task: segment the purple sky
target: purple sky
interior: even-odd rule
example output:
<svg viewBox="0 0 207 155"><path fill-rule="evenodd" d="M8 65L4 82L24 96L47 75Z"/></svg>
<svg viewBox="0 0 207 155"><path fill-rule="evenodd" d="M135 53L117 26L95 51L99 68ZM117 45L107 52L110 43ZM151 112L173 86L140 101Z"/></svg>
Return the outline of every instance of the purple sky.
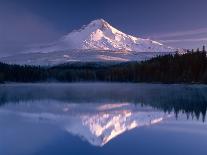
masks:
<svg viewBox="0 0 207 155"><path fill-rule="evenodd" d="M79 29L82 25L87 24L92 20L99 18L103 18L115 27L126 33L139 37L155 39L173 47L194 48L207 44L207 8L206 10L207 0L126 0L56 0L0 0L0 56L10 55L15 54L34 46L54 41L63 35L68 33L74 29Z"/></svg>

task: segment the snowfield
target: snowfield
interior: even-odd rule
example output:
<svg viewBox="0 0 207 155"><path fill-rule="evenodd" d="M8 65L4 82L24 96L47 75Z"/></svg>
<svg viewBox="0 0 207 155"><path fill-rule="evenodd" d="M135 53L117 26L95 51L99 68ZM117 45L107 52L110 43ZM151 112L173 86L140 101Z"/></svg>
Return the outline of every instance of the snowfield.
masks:
<svg viewBox="0 0 207 155"><path fill-rule="evenodd" d="M159 55L163 55L168 54L173 52L129 52L121 53L123 52L105 51L84 50L72 50L70 51L64 51L45 53L35 53L21 54L19 55L2 58L0 58L0 62L5 62L11 64L16 64L25 65L23 64L31 65L35 65L48 66L61 64L68 63L77 63L82 62L82 63L86 62L103 63L103 62L108 63L116 63L134 61L139 61L146 60Z"/></svg>

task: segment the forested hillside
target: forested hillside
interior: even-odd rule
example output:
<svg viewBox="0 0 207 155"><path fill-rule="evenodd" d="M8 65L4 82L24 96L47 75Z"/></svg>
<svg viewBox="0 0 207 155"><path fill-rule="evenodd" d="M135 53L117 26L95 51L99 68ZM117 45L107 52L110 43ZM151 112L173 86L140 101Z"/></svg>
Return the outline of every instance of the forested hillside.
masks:
<svg viewBox="0 0 207 155"><path fill-rule="evenodd" d="M123 82L148 82L171 83L207 83L207 59L205 51L198 51L196 52L188 52L182 55L178 54L171 55L159 56L150 60L145 61L141 62L132 62L124 63L113 65L99 65L91 63L79 64L65 64L51 67L29 66L10 65L8 64L0 63L0 82L32 82L55 81L68 82L91 81L100 81Z"/></svg>

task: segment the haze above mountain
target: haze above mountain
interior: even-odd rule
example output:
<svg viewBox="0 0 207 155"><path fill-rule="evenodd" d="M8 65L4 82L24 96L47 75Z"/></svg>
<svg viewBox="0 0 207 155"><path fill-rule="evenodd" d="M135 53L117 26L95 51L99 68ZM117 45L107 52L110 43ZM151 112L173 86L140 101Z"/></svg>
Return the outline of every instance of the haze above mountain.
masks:
<svg viewBox="0 0 207 155"><path fill-rule="evenodd" d="M110 61L117 62L134 61L138 61L145 60L158 55L162 55L170 52L174 52L178 50L164 45L156 41L148 39L144 39L128 35L118 30L102 19L98 19L93 21L87 25L82 26L82 28L78 30L75 30L59 39L59 40L50 44L44 45L27 51L22 54L1 58L0 57L0 61L7 63L18 64L41 65L54 65L63 63L74 62L100 62Z"/></svg>

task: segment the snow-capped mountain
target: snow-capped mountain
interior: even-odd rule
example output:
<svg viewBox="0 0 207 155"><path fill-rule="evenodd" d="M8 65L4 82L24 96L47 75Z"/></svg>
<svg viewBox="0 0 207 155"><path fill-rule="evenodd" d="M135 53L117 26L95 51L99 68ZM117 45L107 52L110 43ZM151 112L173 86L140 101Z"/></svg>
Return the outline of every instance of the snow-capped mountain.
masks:
<svg viewBox="0 0 207 155"><path fill-rule="evenodd" d="M36 65L53 65L70 62L90 62L111 61L115 62L132 61L138 61L148 59L155 56L160 55L166 54L170 52L174 52L178 50L164 45L156 41L148 39L144 39L128 35L120 31L113 27L103 19L99 19L93 21L87 25L83 26L81 29L73 31L70 33L64 36L57 41L43 46L28 50L22 54L1 58L0 57L0 61L7 63L23 64Z"/></svg>
<svg viewBox="0 0 207 155"><path fill-rule="evenodd" d="M83 49L83 50L87 49L100 50L121 51L126 51L147 52L169 52L174 51L176 50L172 48L155 41L147 39L138 38L124 33L111 26L109 23L102 19L98 19L93 21L87 25L78 30L76 30L68 34L62 38L57 42L50 46L42 49L39 49L43 52L52 52L60 50L77 49Z"/></svg>
<svg viewBox="0 0 207 155"><path fill-rule="evenodd" d="M128 103L106 104L91 104L87 103L83 104L72 104L64 103L56 101L34 101L32 102L20 102L19 104L15 104L11 103L6 105L0 109L0 115L3 114L14 113L18 119L16 120L22 119L27 121L33 121L41 123L50 123L57 126L71 134L79 137L88 142L94 146L103 146L113 139L119 135L123 134L125 132L133 129L139 127L151 125L161 122L167 115L162 112L153 109L149 107L141 107L141 106Z"/></svg>

